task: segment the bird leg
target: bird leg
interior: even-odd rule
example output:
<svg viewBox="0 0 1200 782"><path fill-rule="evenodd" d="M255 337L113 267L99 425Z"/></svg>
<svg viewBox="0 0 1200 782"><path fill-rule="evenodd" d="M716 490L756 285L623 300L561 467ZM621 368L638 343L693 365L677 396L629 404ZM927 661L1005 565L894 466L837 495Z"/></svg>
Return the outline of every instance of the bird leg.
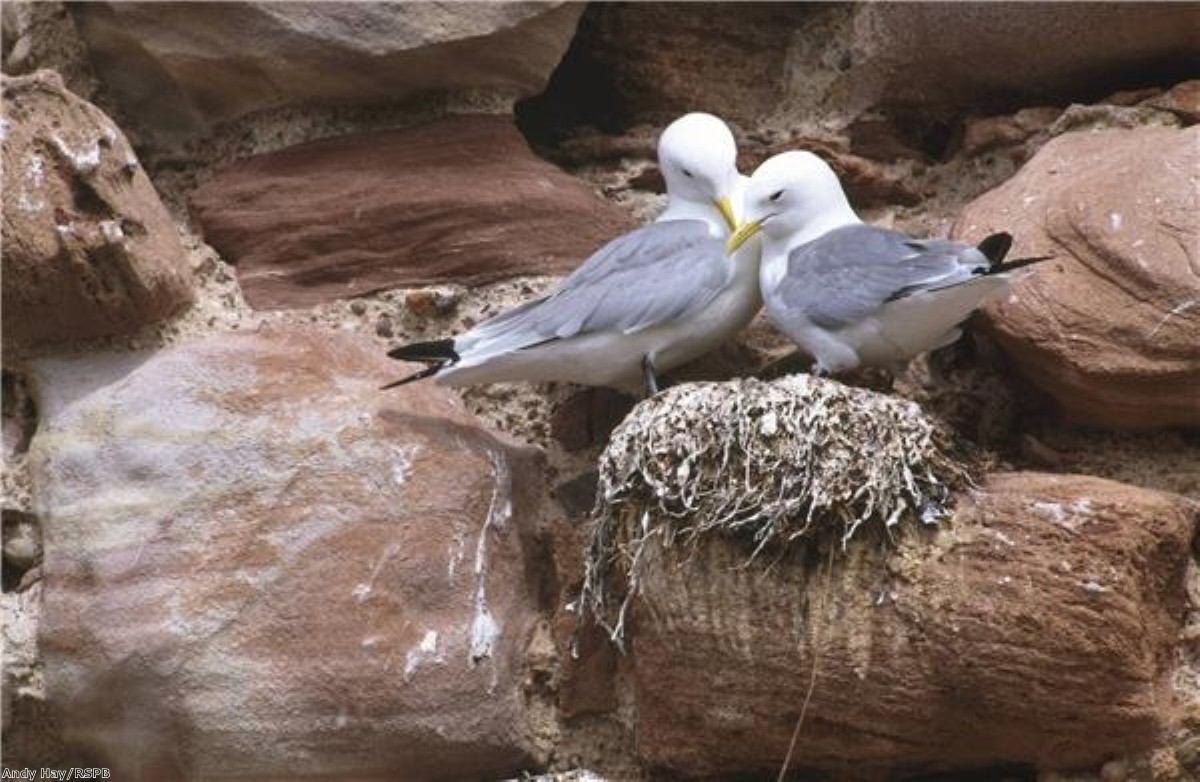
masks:
<svg viewBox="0 0 1200 782"><path fill-rule="evenodd" d="M645 396L648 397L655 395L659 392L659 385L653 359L649 354L643 356L642 365L644 381Z"/></svg>

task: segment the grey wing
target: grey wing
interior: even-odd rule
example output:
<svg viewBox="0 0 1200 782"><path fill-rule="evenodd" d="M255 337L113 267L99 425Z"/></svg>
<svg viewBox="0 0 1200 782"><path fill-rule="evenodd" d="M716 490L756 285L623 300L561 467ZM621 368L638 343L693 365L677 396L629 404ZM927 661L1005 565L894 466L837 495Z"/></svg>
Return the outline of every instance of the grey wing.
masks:
<svg viewBox="0 0 1200 782"><path fill-rule="evenodd" d="M667 221L646 225L612 241L593 254L550 295L484 322L458 340L459 349L517 349L550 340L567 338L582 333L608 330L632 332L689 315L706 307L727 284L732 273L732 262L725 256L722 240L710 237L707 224L700 221Z"/></svg>
<svg viewBox="0 0 1200 782"><path fill-rule="evenodd" d="M788 257L787 272L776 295L787 310L801 314L823 329L838 329L867 317L891 301L924 291L933 290L970 279L987 268L987 260L975 247L946 240L915 240L901 233L865 225L857 225L838 229L793 250Z"/></svg>

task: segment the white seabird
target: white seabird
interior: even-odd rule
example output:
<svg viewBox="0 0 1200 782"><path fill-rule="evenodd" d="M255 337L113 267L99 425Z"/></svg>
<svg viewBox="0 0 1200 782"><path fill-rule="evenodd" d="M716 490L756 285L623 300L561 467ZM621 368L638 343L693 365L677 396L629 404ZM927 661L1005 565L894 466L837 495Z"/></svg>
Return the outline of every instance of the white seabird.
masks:
<svg viewBox="0 0 1200 782"><path fill-rule="evenodd" d="M428 363L431 367L383 388L434 375L439 383L456 386L509 381L557 381L630 390L644 386L649 393L657 391L657 374L681 365L719 346L754 318L762 303L758 282L759 247L746 247L734 255L725 254L725 238L736 227L745 179L736 170L736 143L727 125L712 115L694 112L677 119L659 136L658 157L668 196L668 206L656 221L619 237L600 248L548 295L491 318L455 338L400 346L388 353L391 358Z"/></svg>
<svg viewBox="0 0 1200 782"><path fill-rule="evenodd" d="M771 321L816 360L814 371L820 374L845 372L862 367L883 367L897 372L918 354L953 343L961 334L960 326L975 309L1008 291L1020 269L1050 256L1001 263L1013 240L1010 234L997 232L975 246L943 239L918 240L899 232L864 224L852 209L833 169L812 153L795 151L776 155L762 164L751 177L745 193L746 222L730 237L727 247L733 252L752 236L762 233L760 277L762 295Z"/></svg>

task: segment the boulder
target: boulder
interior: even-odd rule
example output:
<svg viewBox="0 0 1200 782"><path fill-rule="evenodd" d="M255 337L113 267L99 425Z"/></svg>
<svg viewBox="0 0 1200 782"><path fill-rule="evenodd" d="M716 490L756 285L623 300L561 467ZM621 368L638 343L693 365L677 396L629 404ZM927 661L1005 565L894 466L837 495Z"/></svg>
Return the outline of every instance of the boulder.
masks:
<svg viewBox="0 0 1200 782"><path fill-rule="evenodd" d="M1200 122L1200 80L1189 80L1176 85L1162 94L1151 97L1145 101L1144 105L1171 112L1177 116L1187 125L1192 125Z"/></svg>
<svg viewBox="0 0 1200 782"><path fill-rule="evenodd" d="M836 79L834 90L844 90L850 106L1004 105L1095 95L1141 80L1143 84L1179 74L1195 46L1195 30L1200 17L1194 7L1170 4L1101 3L1018 5L999 3L956 3L948 4L868 4L857 7L846 35L848 68Z"/></svg>
<svg viewBox="0 0 1200 782"><path fill-rule="evenodd" d="M66 90L56 72L41 71L28 76L4 79L3 156L3 236L3 342L5 350L33 347L68 340L129 332L177 312L194 298L179 232L123 134L102 111Z"/></svg>
<svg viewBox="0 0 1200 782"><path fill-rule="evenodd" d="M706 110L746 126L796 128L797 124L851 122L873 108L901 114L905 108L988 108L994 113L1036 103L1095 98L1128 84L1168 84L1189 73L1200 15L1193 6L1164 3L1049 3L1043 4L977 3L783 4L777 3L593 4L582 17L577 36L546 92L522 108L533 130L550 133L589 123L613 134L642 123L661 124L688 110Z"/></svg>
<svg viewBox="0 0 1200 782"><path fill-rule="evenodd" d="M530 452L485 432L450 393L425 383L393 393L376 390L398 369L368 338L292 329L207 338L149 354L99 354L34 362L33 377L42 423L29 452L36 504L45 529L44 606L40 636L49 701L56 707L73 758L86 757L123 778L139 770L153 778L286 779L301 773L325 779L434 779L493 778L528 767L533 749L522 688L524 649L535 621L536 569L526 555L538 470Z"/></svg>
<svg viewBox="0 0 1200 782"><path fill-rule="evenodd" d="M580 181L536 157L510 121L496 117L472 115L447 118L412 128L319 141L239 161L213 177L193 194L192 205L207 241L237 267L238 278L251 306L264 309L302 307L394 287L446 283L476 284L524 274L563 274L577 267L593 250L633 225L626 213L604 202Z"/></svg>
<svg viewBox="0 0 1200 782"><path fill-rule="evenodd" d="M258 110L288 105L390 103L416 95L484 89L511 98L540 93L566 49L583 7L572 3L237 3L168 6L105 2L72 8L102 79L126 111L168 134L187 133Z"/></svg>
<svg viewBox="0 0 1200 782"><path fill-rule="evenodd" d="M953 237L973 242L996 230L1007 230L1017 238L1011 257L1052 254L1056 256L1016 286L1011 296L986 308L986 326L1023 375L1050 394L1069 418L1106 427L1129 428L1200 425L1200 275L1200 246L1196 218L1200 210L1192 176L1200 167L1200 129L1141 128L1064 134L1044 146L1012 179L966 206L952 230Z"/></svg>
<svg viewBox="0 0 1200 782"><path fill-rule="evenodd" d="M1152 748L1175 709L1169 684L1185 601L1184 576L1199 510L1182 497L1089 477L1015 473L992 475L976 490L961 494L954 517L931 536L901 532L889 546L863 540L829 552L746 561L754 542L713 535L666 551L645 552L631 635L638 720L638 749L644 762L695 778L778 772L803 711L790 768L824 772L844 780L1024 764L1055 768L1096 767L1111 757Z"/></svg>
<svg viewBox="0 0 1200 782"><path fill-rule="evenodd" d="M748 123L773 111L784 97L788 76L787 53L796 31L815 11L790 4L655 3L591 4L581 20L576 38L545 93L522 106L522 115L533 129L567 127L577 124L595 125L608 132L622 131L640 123L661 126L688 111L709 111L733 122Z"/></svg>

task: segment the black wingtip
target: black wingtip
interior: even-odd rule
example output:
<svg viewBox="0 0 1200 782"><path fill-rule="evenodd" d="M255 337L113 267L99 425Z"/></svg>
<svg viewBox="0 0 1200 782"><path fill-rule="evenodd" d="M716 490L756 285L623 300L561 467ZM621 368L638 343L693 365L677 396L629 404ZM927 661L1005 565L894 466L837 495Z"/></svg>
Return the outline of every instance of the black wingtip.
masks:
<svg viewBox="0 0 1200 782"><path fill-rule="evenodd" d="M1010 250L1013 242L1013 236L1006 232L998 232L988 236L977 245L977 249L984 254L993 265L1000 263Z"/></svg>
<svg viewBox="0 0 1200 782"><path fill-rule="evenodd" d="M437 374L448 365L444 363L440 363L431 366L405 377L382 386L378 390L386 390L400 386L426 378Z"/></svg>
<svg viewBox="0 0 1200 782"><path fill-rule="evenodd" d="M389 351L387 355L391 358L399 360L429 363L450 363L458 361L460 357L454 347L454 339L443 339L433 341L416 343L400 346Z"/></svg>
<svg viewBox="0 0 1200 782"><path fill-rule="evenodd" d="M1050 255L1045 255L1016 259L1002 263L998 263L994 265L989 269L988 274L999 274L1009 272L1049 260L1051 260L1056 256Z"/></svg>
<svg viewBox="0 0 1200 782"><path fill-rule="evenodd" d="M398 360L426 363L432 365L410 375L382 386L379 390L385 390L426 378L437 374L447 367L460 361L460 356L455 349L453 338L408 344L390 350L387 355L391 358Z"/></svg>

